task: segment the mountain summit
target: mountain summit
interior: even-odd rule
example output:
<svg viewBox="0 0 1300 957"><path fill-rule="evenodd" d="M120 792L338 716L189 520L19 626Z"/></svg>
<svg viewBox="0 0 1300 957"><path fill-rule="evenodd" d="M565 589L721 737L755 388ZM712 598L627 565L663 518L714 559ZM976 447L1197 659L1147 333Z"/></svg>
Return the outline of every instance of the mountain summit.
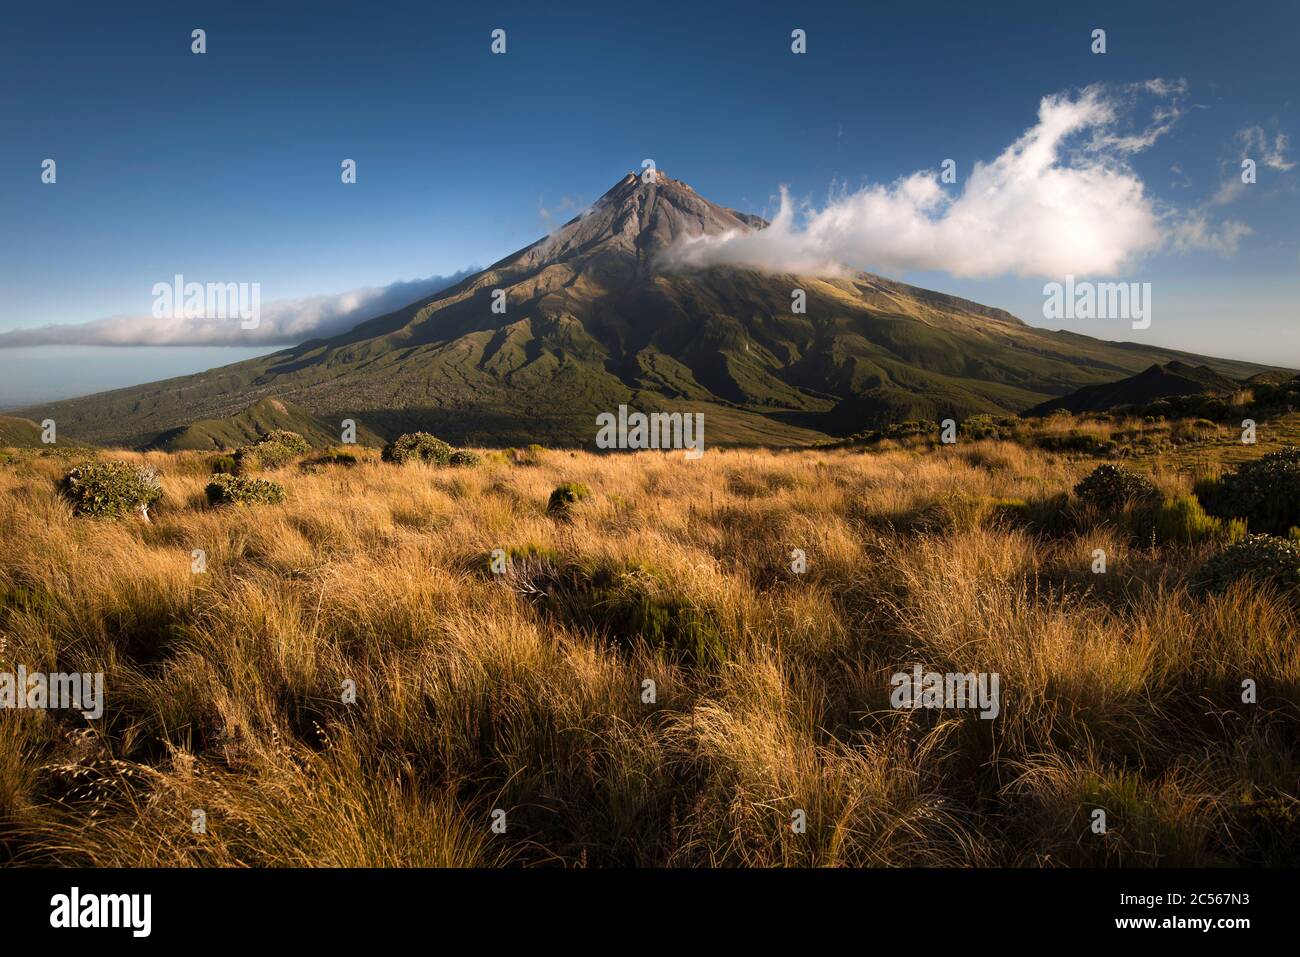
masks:
<svg viewBox="0 0 1300 957"><path fill-rule="evenodd" d="M448 289L338 335L203 373L23 410L31 419L54 418L71 438L114 444L165 444L176 435L221 437L242 432L249 407L273 397L327 424L351 417L380 436L424 428L460 444L516 444L537 441L591 446L597 415L620 407L706 413L709 442L803 444L901 420L1018 412L1079 388L1110 382L1177 358L1239 378L1262 370L1259 366L1030 327L1005 311L863 273L841 278L770 274L730 267L667 269L665 251L689 237L765 228L763 219L719 206L660 171L653 183L629 172L586 211L551 234ZM795 312L796 290L802 290L807 308Z"/></svg>
<svg viewBox="0 0 1300 957"><path fill-rule="evenodd" d="M589 210L540 241L496 265L517 267L553 263L580 263L582 267L608 265L620 271L634 264L642 270L656 266L657 260L672 244L687 238L765 227L763 219L715 205L697 194L691 187L658 171L652 182L643 182L639 175L631 172L612 187Z"/></svg>

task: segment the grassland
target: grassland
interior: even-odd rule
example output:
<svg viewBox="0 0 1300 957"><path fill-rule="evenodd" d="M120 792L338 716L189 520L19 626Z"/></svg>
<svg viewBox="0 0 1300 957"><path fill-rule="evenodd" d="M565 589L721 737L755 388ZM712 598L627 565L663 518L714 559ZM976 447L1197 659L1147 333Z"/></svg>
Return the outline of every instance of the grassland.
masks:
<svg viewBox="0 0 1300 957"><path fill-rule="evenodd" d="M1300 860L1300 623L1294 591L1243 581L1217 594L1196 587L1197 568L1220 544L1170 545L1131 535L1119 517L1059 504L1100 459L1019 439L878 444L867 450L711 451L692 463L673 453L492 452L474 469L395 466L362 449L360 462L270 472L289 492L282 506L209 508L204 495L213 457L194 452L109 453L157 469L165 492L145 520L76 518L55 487L70 459L25 453L0 466L0 669L105 672L106 713L93 723L68 710L0 714L0 855L16 863L130 865L980 866L1293 864ZM1118 443L1167 496L1177 495L1239 445L1226 433L1187 438L1165 424L1055 420L1041 427L1126 437ZM998 672L1002 711L992 722L972 711L892 709L890 676L915 664L942 672ZM584 482L592 494L560 515L546 511L550 493L562 482ZM1050 508L1070 510L1068 523L1024 521ZM493 549L512 557L505 575L490 572ZM1261 452L1293 422L1261 430ZM1258 703L1242 703L1243 680L1257 682ZM1094 809L1107 811L1106 834L1090 829ZM1109 556L1105 575L1091 570L1097 548ZM806 572L792 571L792 550L806 553ZM505 810L505 833L493 832L493 810ZM193 572L194 549L205 552L206 572ZM806 832L791 828L796 809L806 812Z"/></svg>

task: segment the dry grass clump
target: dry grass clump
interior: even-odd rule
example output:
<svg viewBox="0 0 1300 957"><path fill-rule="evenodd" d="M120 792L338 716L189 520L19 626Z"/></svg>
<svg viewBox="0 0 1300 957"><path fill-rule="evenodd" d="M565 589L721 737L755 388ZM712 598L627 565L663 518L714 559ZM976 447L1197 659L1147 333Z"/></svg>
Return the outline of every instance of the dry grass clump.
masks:
<svg viewBox="0 0 1300 957"><path fill-rule="evenodd" d="M284 503L260 508L210 508L211 456L113 453L159 475L164 493L149 516L108 522L79 518L57 488L67 464L51 456L0 469L0 670L105 672L105 716L89 722L74 711L13 710L0 719L0 856L24 863L122 865L387 866L520 864L698 866L1120 865L1296 863L1300 732L1300 619L1295 586L1244 577L1217 591L1197 587L1196 571L1225 544L1213 534L1138 534L1124 514L1105 514L1070 494L1098 462L994 439L934 449L711 451L696 462L671 453L485 455L474 469L398 469L362 453L283 474ZM989 721L973 710L903 710L891 706L891 675L917 667L942 673L997 672L1001 713ZM1151 480L1164 495L1188 495L1191 475L1154 469ZM580 485L591 493L557 520L551 493ZM1090 829L1096 808L1107 811L1107 833Z"/></svg>

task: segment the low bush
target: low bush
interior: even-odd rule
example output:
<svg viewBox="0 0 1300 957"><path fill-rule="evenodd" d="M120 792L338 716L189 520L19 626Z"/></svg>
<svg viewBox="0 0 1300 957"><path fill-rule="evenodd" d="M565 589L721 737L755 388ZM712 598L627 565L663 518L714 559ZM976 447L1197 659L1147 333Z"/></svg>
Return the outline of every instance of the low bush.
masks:
<svg viewBox="0 0 1300 957"><path fill-rule="evenodd" d="M300 463L300 469L306 472L316 472L326 466L335 465L349 467L358 465L361 461L360 456L354 451L347 449L332 449L309 457Z"/></svg>
<svg viewBox="0 0 1300 957"><path fill-rule="evenodd" d="M575 627L595 632L627 650L640 645L663 650L687 664L709 667L721 663L726 658L726 638L713 611L698 606L680 596L665 593L665 586L650 570L641 565L607 561L592 563L561 560L551 549L530 546L520 550L511 549L511 583L540 610Z"/></svg>
<svg viewBox="0 0 1300 957"><path fill-rule="evenodd" d="M449 457L448 464L453 467L476 467L482 463L483 459L481 455L474 451L463 449L459 449L452 452Z"/></svg>
<svg viewBox="0 0 1300 957"><path fill-rule="evenodd" d="M277 469L312 451L310 443L298 433L286 430L272 430L262 434L256 442L240 447L234 454L235 474L245 474L263 469Z"/></svg>
<svg viewBox="0 0 1300 957"><path fill-rule="evenodd" d="M1169 544L1194 544L1211 540L1224 540L1231 542L1243 538L1246 532L1246 523L1240 519L1223 520L1209 515L1195 496L1185 494L1163 502L1155 516L1155 535L1159 542Z"/></svg>
<svg viewBox="0 0 1300 957"><path fill-rule="evenodd" d="M1119 448L1115 441L1097 436L1077 429L1073 429L1064 434L1048 434L1037 437L1034 443L1039 447L1050 451L1075 452L1093 455L1111 455Z"/></svg>
<svg viewBox="0 0 1300 957"><path fill-rule="evenodd" d="M967 440L1000 439L1009 438L1014 430L1014 421L1006 419L997 419L988 414L976 414L960 422L959 430L962 437Z"/></svg>
<svg viewBox="0 0 1300 957"><path fill-rule="evenodd" d="M1151 504L1159 499L1159 492L1147 478L1115 465L1102 464L1075 486L1074 493L1083 502L1103 512L1120 512L1133 505Z"/></svg>
<svg viewBox="0 0 1300 957"><path fill-rule="evenodd" d="M1236 580L1244 578L1272 582L1286 588L1300 587L1300 543L1286 539L1263 534L1251 534L1209 559L1202 567L1199 577L1204 585L1213 590L1219 590Z"/></svg>
<svg viewBox="0 0 1300 957"><path fill-rule="evenodd" d="M991 509L994 518L1014 527L1020 527L1035 533L1054 538L1069 534L1077 530L1078 525L1068 493L1062 493L1053 496L1029 499L997 499L992 502Z"/></svg>
<svg viewBox="0 0 1300 957"><path fill-rule="evenodd" d="M1196 485L1197 494L1209 512L1220 517L1245 519L1251 532L1286 535L1291 527L1300 525L1300 447L1288 446L1241 465L1217 480L1202 481Z"/></svg>
<svg viewBox="0 0 1300 957"><path fill-rule="evenodd" d="M206 487L206 493L209 503L214 506L238 504L246 505L261 504L280 504L285 500L286 494L284 486L274 481L230 475L215 475Z"/></svg>
<svg viewBox="0 0 1300 957"><path fill-rule="evenodd" d="M71 469L60 483L62 493L72 503L74 514L99 517L116 517L138 511L148 521L148 508L162 496L161 482L153 470L122 461L90 462Z"/></svg>
<svg viewBox="0 0 1300 957"><path fill-rule="evenodd" d="M562 484L554 489L550 496L547 507L547 512L554 515L566 515L580 502L590 497L590 489L583 483L568 482Z"/></svg>
<svg viewBox="0 0 1300 957"><path fill-rule="evenodd" d="M383 460L399 464L418 462L440 466L448 465L454 449L450 444L426 432L405 433L385 446L382 454Z"/></svg>

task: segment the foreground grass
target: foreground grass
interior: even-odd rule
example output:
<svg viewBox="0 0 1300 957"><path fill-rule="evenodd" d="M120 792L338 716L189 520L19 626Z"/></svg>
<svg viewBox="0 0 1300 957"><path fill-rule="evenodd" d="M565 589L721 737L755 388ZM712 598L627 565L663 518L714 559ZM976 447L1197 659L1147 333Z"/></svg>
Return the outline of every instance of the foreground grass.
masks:
<svg viewBox="0 0 1300 957"><path fill-rule="evenodd" d="M1009 522L999 503L1051 501L1096 463L991 440L932 450L712 452L692 463L675 454L536 453L459 470L390 465L375 460L271 473L289 488L285 505L211 508L204 502L210 456L123 454L159 470L166 492L145 521L76 519L54 488L67 463L35 457L0 467L0 670L104 671L107 705L100 722L56 710L0 712L0 855L25 864L206 865L1170 865L1297 863L1300 753L1300 652L1294 596L1246 583L1214 596L1191 587L1192 574L1213 545L1162 547L1130 538L1103 515L1053 536ZM971 711L891 709L889 676L917 664L941 672L997 672L1003 709L992 722ZM592 494L561 515L546 512L551 490L573 480ZM1189 471L1156 467L1153 477L1167 494L1190 490ZM514 556L504 576L488 571L495 548ZM1258 704L1242 703L1243 680L1257 682ZM1091 573L1096 548L1109 555L1106 575ZM1095 808L1107 812L1106 834L1090 830ZM806 553L806 572L791 571L792 550ZM205 552L206 572L192 572L195 548Z"/></svg>

